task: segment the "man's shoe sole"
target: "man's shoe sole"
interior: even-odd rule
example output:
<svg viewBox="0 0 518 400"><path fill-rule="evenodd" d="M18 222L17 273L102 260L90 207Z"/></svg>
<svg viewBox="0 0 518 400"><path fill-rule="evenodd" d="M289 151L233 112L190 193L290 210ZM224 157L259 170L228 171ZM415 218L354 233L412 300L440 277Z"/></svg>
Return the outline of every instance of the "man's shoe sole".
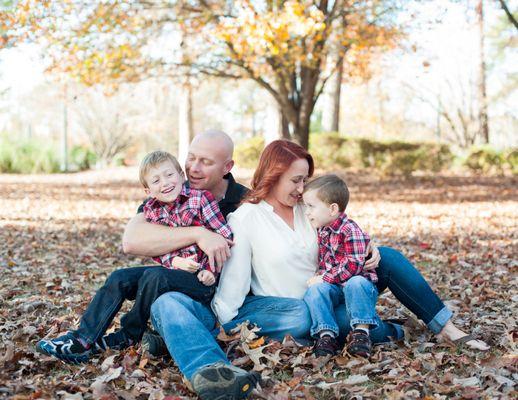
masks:
<svg viewBox="0 0 518 400"><path fill-rule="evenodd" d="M260 382L261 378L260 374L254 371L249 372L245 375L236 376L232 370L224 366L221 366L206 370L200 373L206 380L214 382L215 385L198 391L199 397L203 400L231 400L244 399L256 386ZM228 385L217 385L216 382L221 382L218 375L222 377L225 381L231 383Z"/></svg>

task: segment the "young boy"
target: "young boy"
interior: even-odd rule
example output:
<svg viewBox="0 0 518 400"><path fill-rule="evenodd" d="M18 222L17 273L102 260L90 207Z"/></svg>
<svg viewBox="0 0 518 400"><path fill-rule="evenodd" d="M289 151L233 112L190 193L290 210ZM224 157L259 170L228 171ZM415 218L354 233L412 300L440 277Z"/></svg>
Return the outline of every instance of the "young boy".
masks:
<svg viewBox="0 0 518 400"><path fill-rule="evenodd" d="M338 349L337 339L339 330L333 311L335 306L345 301L352 331L348 339L347 349L350 354L366 357L370 356L372 346L369 334L369 328L377 326L375 306L378 294L377 287L373 284L378 280L375 271L364 271L366 249L370 240L369 236L352 220L344 213L349 200L349 191L344 181L337 176L330 174L318 178L305 185L303 196L306 207L306 213L313 227L318 228L319 256L317 274L308 280L308 290L305 295L304 300L308 306L312 319L311 334L316 340L314 351L317 356L334 355Z"/></svg>
<svg viewBox="0 0 518 400"><path fill-rule="evenodd" d="M112 273L103 287L98 290L89 307L94 306L102 291L109 291L111 296L120 299L119 306L111 310L98 310L94 318L83 315L78 329L52 340L41 340L36 346L37 350L45 354L54 356L66 362L77 363L87 361L90 356L107 348L122 349L134 344L140 340L146 328L152 303L162 294L171 291L183 292L195 300L208 304L214 294L218 275L216 270L209 265L208 258L197 245L192 245L153 259L163 266L125 268ZM146 193L151 198L144 204L144 215L149 222L176 227L183 226L203 226L214 231L231 241L232 233L220 211L218 204L210 192L202 190L191 189L185 179L181 168L175 157L165 151L156 151L147 155L143 160L140 167L139 176ZM134 299L135 303L132 309L121 318L121 329L102 337L120 308L124 299ZM173 268L167 275L167 279L162 280L159 287L143 287L144 276L160 268ZM118 284L110 285L110 277L124 275L127 279L113 278Z"/></svg>

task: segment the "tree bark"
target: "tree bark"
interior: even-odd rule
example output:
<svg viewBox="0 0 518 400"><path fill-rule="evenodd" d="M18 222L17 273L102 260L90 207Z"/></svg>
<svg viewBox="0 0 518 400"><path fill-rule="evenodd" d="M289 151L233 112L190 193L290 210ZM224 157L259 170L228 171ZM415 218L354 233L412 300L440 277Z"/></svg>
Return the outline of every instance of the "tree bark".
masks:
<svg viewBox="0 0 518 400"><path fill-rule="evenodd" d="M289 122L285 115L284 114L281 109L279 109L280 117L280 130L281 136L283 139L290 140L291 136L289 126Z"/></svg>
<svg viewBox="0 0 518 400"><path fill-rule="evenodd" d="M60 170L63 172L68 172L69 167L68 158L68 89L67 82L64 82L63 93L63 128L61 144L61 149L62 153L61 158L61 163Z"/></svg>
<svg viewBox="0 0 518 400"><path fill-rule="evenodd" d="M477 16L477 23L479 31L479 78L478 87L479 109L478 118L479 120L480 134L484 143L489 143L489 135L488 112L487 102L486 81L486 71L484 47L484 19L483 0L479 0L476 8Z"/></svg>
<svg viewBox="0 0 518 400"><path fill-rule="evenodd" d="M192 96L192 89L191 84L187 83L182 86L180 97L179 110L178 152L178 159L181 165L184 164L187 157L189 145L193 137Z"/></svg>
<svg viewBox="0 0 518 400"><path fill-rule="evenodd" d="M327 83L329 89L326 95L326 99L323 112L322 121L322 127L324 131L331 132L339 132L340 103L341 93L341 89L343 74L343 57L339 62L337 70L331 81Z"/></svg>

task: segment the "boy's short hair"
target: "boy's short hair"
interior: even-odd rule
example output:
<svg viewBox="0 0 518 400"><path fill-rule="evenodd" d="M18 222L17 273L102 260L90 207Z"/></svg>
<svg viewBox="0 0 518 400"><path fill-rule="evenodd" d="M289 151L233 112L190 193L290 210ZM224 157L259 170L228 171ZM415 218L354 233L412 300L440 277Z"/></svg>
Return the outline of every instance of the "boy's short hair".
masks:
<svg viewBox="0 0 518 400"><path fill-rule="evenodd" d="M165 151L158 150L147 154L143 159L140 165L139 172L139 179L142 185L146 188L148 188L148 185L145 179L145 175L149 172L150 168L153 168L166 161L170 161L178 172L179 174L183 175L182 169L177 159L171 154Z"/></svg>
<svg viewBox="0 0 518 400"><path fill-rule="evenodd" d="M317 190L317 197L322 201L330 205L334 203L338 205L340 212L343 212L347 207L349 200L349 191L345 182L335 174L329 174L316 178L305 185L304 192L308 192L313 190Z"/></svg>

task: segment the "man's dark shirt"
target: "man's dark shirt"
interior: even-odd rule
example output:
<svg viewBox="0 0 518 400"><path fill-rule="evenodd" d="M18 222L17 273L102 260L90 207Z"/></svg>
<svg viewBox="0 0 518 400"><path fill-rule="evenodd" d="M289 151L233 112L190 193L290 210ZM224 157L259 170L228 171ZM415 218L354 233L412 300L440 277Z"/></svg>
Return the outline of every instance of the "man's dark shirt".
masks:
<svg viewBox="0 0 518 400"><path fill-rule="evenodd" d="M244 197L248 191L248 188L236 182L232 174L228 172L223 178L228 180L228 184L227 189L225 193L225 197L218 202L219 207L221 212L226 219L228 214L236 210L241 201ZM142 213L144 205L148 199L146 199L138 208L137 213Z"/></svg>

